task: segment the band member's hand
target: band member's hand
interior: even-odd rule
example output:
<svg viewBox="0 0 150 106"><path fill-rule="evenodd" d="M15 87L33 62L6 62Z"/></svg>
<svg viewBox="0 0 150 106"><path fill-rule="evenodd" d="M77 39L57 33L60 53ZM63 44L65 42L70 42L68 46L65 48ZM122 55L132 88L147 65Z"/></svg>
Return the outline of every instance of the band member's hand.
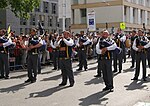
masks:
<svg viewBox="0 0 150 106"><path fill-rule="evenodd" d="M104 49L100 49L102 50L102 54L106 54L105 53L107 50L107 48L102 48Z"/></svg>
<svg viewBox="0 0 150 106"><path fill-rule="evenodd" d="M33 44L32 46L31 44L29 47L30 50L34 48Z"/></svg>
<svg viewBox="0 0 150 106"><path fill-rule="evenodd" d="M79 45L82 46L83 44L83 42L79 42Z"/></svg>
<svg viewBox="0 0 150 106"><path fill-rule="evenodd" d="M29 51L31 49L28 47L26 47L26 50Z"/></svg>
<svg viewBox="0 0 150 106"><path fill-rule="evenodd" d="M144 46L141 46L138 48L143 49L144 49Z"/></svg>
<svg viewBox="0 0 150 106"><path fill-rule="evenodd" d="M0 43L0 46L3 46L3 43Z"/></svg>

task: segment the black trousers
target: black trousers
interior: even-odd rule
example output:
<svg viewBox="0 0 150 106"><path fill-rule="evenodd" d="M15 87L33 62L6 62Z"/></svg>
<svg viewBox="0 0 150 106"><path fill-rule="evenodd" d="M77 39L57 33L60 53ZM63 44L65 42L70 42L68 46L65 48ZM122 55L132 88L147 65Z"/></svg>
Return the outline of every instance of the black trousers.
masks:
<svg viewBox="0 0 150 106"><path fill-rule="evenodd" d="M80 50L78 51L79 63L79 69L82 69L84 65L84 69L87 69L87 59L86 50Z"/></svg>
<svg viewBox="0 0 150 106"><path fill-rule="evenodd" d="M28 54L27 61L27 66L28 74L28 78L32 80L33 79L35 79L35 81L37 76L38 62L38 54L33 54L35 55L31 54Z"/></svg>
<svg viewBox="0 0 150 106"><path fill-rule="evenodd" d="M112 60L100 60L100 66L102 70L103 77L105 84L107 88L112 89L113 87L113 78L112 65Z"/></svg>
<svg viewBox="0 0 150 106"><path fill-rule="evenodd" d="M9 55L6 53L0 53L0 68L1 76L4 77L4 73L6 77L9 77Z"/></svg>
<svg viewBox="0 0 150 106"><path fill-rule="evenodd" d="M98 58L98 66L97 71L97 75L101 76L101 72L102 70L100 60Z"/></svg>
<svg viewBox="0 0 150 106"><path fill-rule="evenodd" d="M138 78L140 71L140 62L142 61L143 74L143 78L146 78L146 53L142 52L140 52L136 54L136 66L135 77L133 78Z"/></svg>
<svg viewBox="0 0 150 106"><path fill-rule="evenodd" d="M123 53L122 50L120 54L113 52L113 57L114 65L113 63L114 69L114 71L117 71L117 60L119 63L119 71L123 70L122 69L122 61Z"/></svg>
<svg viewBox="0 0 150 106"><path fill-rule="evenodd" d="M134 68L136 56L136 51L131 48L131 53L132 65Z"/></svg>
<svg viewBox="0 0 150 106"><path fill-rule="evenodd" d="M148 65L150 69L150 48L149 47L147 51L147 55Z"/></svg>
<svg viewBox="0 0 150 106"><path fill-rule="evenodd" d="M53 51L52 53L52 57L53 65L55 69L59 68L59 61L58 56L59 58L58 54L59 56L58 52L59 53L58 51Z"/></svg>
<svg viewBox="0 0 150 106"><path fill-rule="evenodd" d="M74 84L74 77L72 68L72 64L71 59L63 59L65 60L61 59L63 60L60 59L60 66L62 73L62 82L63 84L67 84L67 80L69 77L69 80L70 84Z"/></svg>

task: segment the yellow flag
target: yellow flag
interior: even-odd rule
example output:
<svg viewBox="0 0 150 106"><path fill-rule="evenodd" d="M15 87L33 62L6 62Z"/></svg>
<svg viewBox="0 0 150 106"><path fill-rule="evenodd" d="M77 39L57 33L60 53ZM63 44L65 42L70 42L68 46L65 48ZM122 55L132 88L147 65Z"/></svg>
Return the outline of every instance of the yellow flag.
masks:
<svg viewBox="0 0 150 106"><path fill-rule="evenodd" d="M8 34L10 34L11 29L9 24L7 31Z"/></svg>

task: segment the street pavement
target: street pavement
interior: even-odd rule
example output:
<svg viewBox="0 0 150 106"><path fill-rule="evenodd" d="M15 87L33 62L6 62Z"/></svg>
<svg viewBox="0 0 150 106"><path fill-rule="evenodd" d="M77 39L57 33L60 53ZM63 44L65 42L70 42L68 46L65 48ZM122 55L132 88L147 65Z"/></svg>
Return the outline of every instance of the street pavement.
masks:
<svg viewBox="0 0 150 106"><path fill-rule="evenodd" d="M127 63L123 63L123 72L119 74L118 73L114 73L114 92L107 92L109 91L103 92L102 90L105 86L102 78L95 78L94 75L96 75L97 68L97 64L96 60L92 59L94 60L88 60L88 71L84 71L78 72L76 71L78 62L74 62L73 64L73 68L75 77L75 85L72 87L68 87L69 85L69 81L66 86L62 87L57 86L61 83L61 74L60 70L58 71L52 71L53 67L49 66L45 66L42 70L42 74L38 75L38 79L36 83L29 84L25 84L24 82L27 78L27 73L25 70L21 70L9 73L11 78L8 80L0 80L0 106L148 106L150 105L146 105L146 103L150 103L150 77L147 78L148 81L144 82L141 80L142 76L142 70L141 72L138 81L132 81L131 79L133 78L134 74L134 69L129 68L131 64L130 59L127 59ZM147 70L147 74L150 74L150 70L148 67ZM145 105L138 103L141 102L145 102L145 103Z"/></svg>

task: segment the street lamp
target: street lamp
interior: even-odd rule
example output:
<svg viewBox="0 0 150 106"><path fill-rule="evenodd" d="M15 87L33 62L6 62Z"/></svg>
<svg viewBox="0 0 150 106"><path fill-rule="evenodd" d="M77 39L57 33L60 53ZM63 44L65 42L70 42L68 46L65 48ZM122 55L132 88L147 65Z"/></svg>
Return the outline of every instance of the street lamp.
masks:
<svg viewBox="0 0 150 106"><path fill-rule="evenodd" d="M66 13L66 0L63 0L62 6L63 10L63 15L62 19L63 17L62 24L62 28L64 32L65 30L65 25Z"/></svg>

